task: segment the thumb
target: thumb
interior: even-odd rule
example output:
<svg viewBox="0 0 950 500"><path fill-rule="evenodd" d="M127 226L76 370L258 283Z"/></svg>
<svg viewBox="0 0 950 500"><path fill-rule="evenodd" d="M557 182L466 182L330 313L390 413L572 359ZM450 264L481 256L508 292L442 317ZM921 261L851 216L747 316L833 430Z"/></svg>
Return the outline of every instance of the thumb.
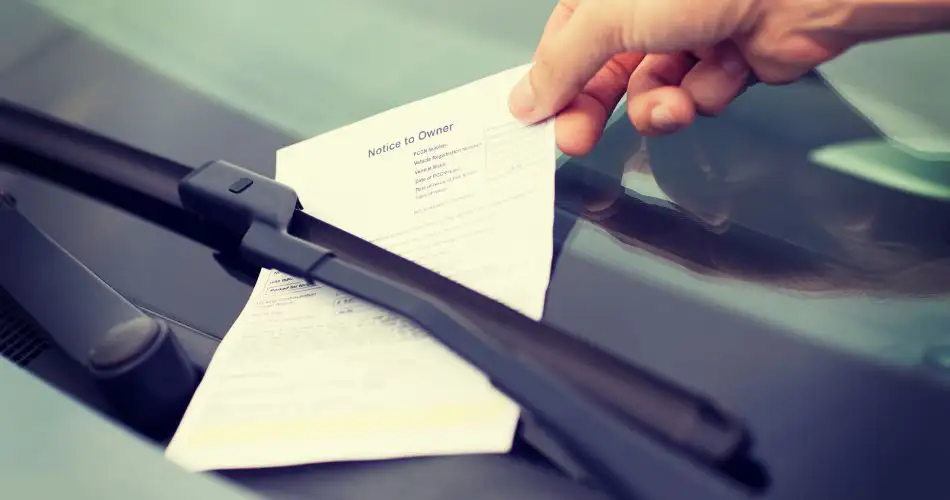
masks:
<svg viewBox="0 0 950 500"><path fill-rule="evenodd" d="M583 1L577 7L569 19L561 28L548 36L538 48L533 66L525 77L514 87L509 98L509 107L515 117L526 122L533 123L550 117L562 110L578 95L601 68L615 55L624 51L622 43L620 16L612 15L604 6L610 2Z"/></svg>

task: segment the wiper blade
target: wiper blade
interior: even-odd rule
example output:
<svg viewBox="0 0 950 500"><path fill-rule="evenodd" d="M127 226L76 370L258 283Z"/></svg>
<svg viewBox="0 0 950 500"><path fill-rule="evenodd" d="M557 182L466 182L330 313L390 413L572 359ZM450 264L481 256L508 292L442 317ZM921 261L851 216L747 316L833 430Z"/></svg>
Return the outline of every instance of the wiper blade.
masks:
<svg viewBox="0 0 950 500"><path fill-rule="evenodd" d="M289 233L291 220L296 220L296 227L318 228L319 222L301 212L296 193L289 187L221 160L201 166L181 182L180 195L185 208L207 219L243 233L241 251L246 261L314 282L320 282L406 317L484 372L496 386L541 419L568 444L569 449L596 463L613 464L605 470L609 484L630 494L634 485L628 483L626 450L634 436L630 423L676 446L704 462L719 465L746 453L750 437L741 422L704 399L648 374L562 332L533 321L490 300L478 300L482 309L460 306L466 301L475 301L476 294L409 261L401 260L402 273L394 273L398 257L379 248L375 256L389 264L370 267L336 255L343 232L338 230L333 247L314 244L314 233L305 239ZM599 430L611 439L588 439L584 430ZM481 327L478 318L504 316L504 320ZM425 286L412 286L425 275ZM451 305L444 294L457 298Z"/></svg>
<svg viewBox="0 0 950 500"><path fill-rule="evenodd" d="M225 162L213 162L194 170L8 104L0 104L0 160L116 205L226 253L237 251L246 262L331 286L404 316L484 372L496 385L546 426L594 475L623 498L635 498L645 485L639 476L670 457L659 442L674 446L696 463L718 471L746 488L755 489L764 484L729 469L738 463L747 464L751 436L741 421L705 398L622 361L589 344L545 324L537 322L429 270L302 213L294 190L273 180ZM680 486L684 494L696 490L685 482ZM141 180L133 171L144 170Z"/></svg>
<svg viewBox="0 0 950 500"><path fill-rule="evenodd" d="M310 216L301 211L295 211L288 233L322 248L332 248L333 260L319 263L315 266L314 279L389 309L396 309L394 301L386 295L413 295L415 303L396 312L421 324L428 315L449 311L453 317L468 324L464 329L459 325L443 334L441 329L426 328L440 340L462 328L464 336L496 346L504 356L536 363L584 392L585 396L640 425L645 429L707 460L718 462L727 461L748 451L750 436L739 420L707 399L678 387L620 360L592 345L549 325L537 322L491 299L471 291L444 277ZM400 289L382 293L371 284L374 279L398 283Z"/></svg>

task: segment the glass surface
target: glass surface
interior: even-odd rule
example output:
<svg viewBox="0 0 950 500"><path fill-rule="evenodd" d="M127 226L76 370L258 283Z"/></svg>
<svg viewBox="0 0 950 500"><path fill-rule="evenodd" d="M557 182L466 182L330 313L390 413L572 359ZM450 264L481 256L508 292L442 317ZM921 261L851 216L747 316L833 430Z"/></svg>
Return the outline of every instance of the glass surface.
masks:
<svg viewBox="0 0 950 500"><path fill-rule="evenodd" d="M950 39L939 35L888 42L855 51L821 69L821 73L784 87L752 87L721 117L700 119L695 126L667 138L640 139L618 111L598 149L584 158L562 158L557 171L560 207L577 215L559 253L594 260L618 274L648 281L676 293L871 359L943 376L950 339L950 217L950 99L938 99L950 77L944 54ZM278 133L289 142L309 137L529 60L553 1L433 2L426 0L281 1L181 0L159 2L36 0L30 3L63 26ZM81 123L85 107L104 98L89 89L48 108L61 116ZM36 52L57 39L55 34L34 43ZM551 287L581 287L576 283L564 283L556 273ZM118 127L103 133L122 135Z"/></svg>
<svg viewBox="0 0 950 500"><path fill-rule="evenodd" d="M270 2L235 2L228 0L175 0L159 2L129 2L121 0L27 0L63 24L72 27L125 56L197 90L211 98L299 138L308 137L526 62L553 4L548 0L521 0L514 9L504 0L472 2L432 2L428 0L350 0L343 2L304 0L281 0Z"/></svg>
<svg viewBox="0 0 950 500"><path fill-rule="evenodd" d="M583 159L569 161L558 170L561 199L577 200L583 222L574 227L569 251L596 260L614 270L833 346L891 364L920 368L935 375L946 369L944 345L950 345L950 299L950 206L943 200L876 183L819 164L809 159L817 144L856 139L881 140L876 131L867 126L819 80L798 83L793 88L753 90L733 111L719 118L702 118L690 129L671 137L640 139L625 120L613 124L602 154L593 162ZM825 123L850 115L855 119L811 143L794 141L741 117L742 106L770 93L799 91L812 86L818 111L808 109L804 98L786 123L795 122L795 114L806 122Z"/></svg>

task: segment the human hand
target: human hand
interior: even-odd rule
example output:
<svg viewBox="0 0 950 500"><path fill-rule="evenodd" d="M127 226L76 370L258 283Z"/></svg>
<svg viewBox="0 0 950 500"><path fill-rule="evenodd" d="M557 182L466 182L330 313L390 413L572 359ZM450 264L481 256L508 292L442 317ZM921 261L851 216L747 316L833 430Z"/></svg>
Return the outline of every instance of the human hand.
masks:
<svg viewBox="0 0 950 500"><path fill-rule="evenodd" d="M868 10L867 5L922 2L949 3L943 0L561 0L553 10L535 54L535 63L527 77L513 89L509 103L513 115L526 122L536 122L556 115L557 144L568 155L582 155L590 151L599 139L611 112L626 92L628 117L643 136L670 133L692 123L696 114L717 115L754 80L772 84L792 82L816 66L872 36L886 36L914 30L914 16L905 10L880 8ZM902 28L882 29L880 19L885 12L902 19Z"/></svg>

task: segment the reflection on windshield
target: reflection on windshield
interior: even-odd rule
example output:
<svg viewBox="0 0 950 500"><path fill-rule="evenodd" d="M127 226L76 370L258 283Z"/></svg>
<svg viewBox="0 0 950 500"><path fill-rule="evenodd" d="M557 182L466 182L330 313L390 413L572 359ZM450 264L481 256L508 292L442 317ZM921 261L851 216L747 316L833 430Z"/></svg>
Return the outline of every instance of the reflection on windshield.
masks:
<svg viewBox="0 0 950 500"><path fill-rule="evenodd" d="M573 210L610 236L613 248L596 235L575 239L573 249L615 269L756 318L853 350L905 365L934 365L928 352L950 342L945 326L950 317L950 202L895 177L906 165L891 162L892 175L875 179L816 163L813 152L821 148L864 141L884 141L879 131L818 79L743 97L736 111L720 117L700 119L693 127L669 137L641 138L621 119L606 132L604 149L587 158L571 160L558 171L559 200L579 200ZM777 104L782 94L797 96L793 107Z"/></svg>
<svg viewBox="0 0 950 500"><path fill-rule="evenodd" d="M640 145L635 154L622 161L623 179L650 174L665 199L671 201L679 210L662 209L624 191L619 183L587 191L585 203L588 215L626 244L650 250L703 275L741 280L809 292L872 293L931 295L950 292L950 204L892 189L815 165L809 159L812 143L801 147L738 123L723 124L721 120L701 120L692 128L671 138L636 138ZM852 138L875 133L869 127L860 133L853 128L838 137ZM851 113L845 105L837 111Z"/></svg>
<svg viewBox="0 0 950 500"><path fill-rule="evenodd" d="M856 47L841 57L822 65L821 73L844 99L861 110L868 120L902 147L926 158L947 157L950 153L950 100L946 99L946 84L950 79L950 65L945 63L947 50L950 45L950 33L936 33L924 35L902 37Z"/></svg>

